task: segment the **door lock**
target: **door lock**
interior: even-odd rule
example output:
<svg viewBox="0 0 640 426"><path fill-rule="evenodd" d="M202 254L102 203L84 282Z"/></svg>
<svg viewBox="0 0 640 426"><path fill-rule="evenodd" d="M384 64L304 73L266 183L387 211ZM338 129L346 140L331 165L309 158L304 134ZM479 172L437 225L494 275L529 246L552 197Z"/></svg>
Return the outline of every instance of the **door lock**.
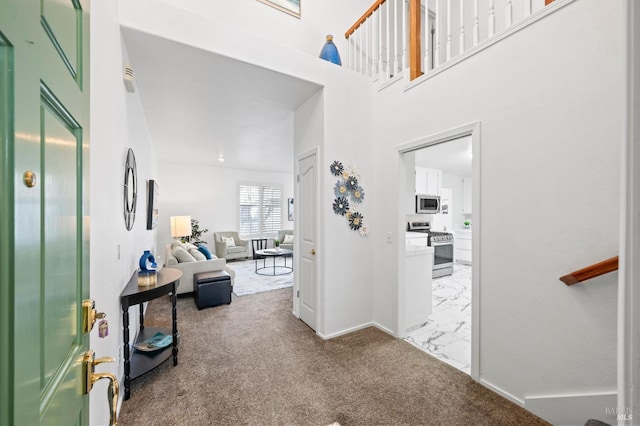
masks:
<svg viewBox="0 0 640 426"><path fill-rule="evenodd" d="M87 394L91 391L94 384L99 380L104 379L108 379L110 382L108 390L108 396L110 411L110 426L115 426L117 423L117 408L119 389L119 384L114 374L109 372L103 373L95 373L95 366L102 363L111 362L115 362L115 358L111 357L104 357L95 359L95 354L93 350L89 350L84 354L82 363L83 373L83 394Z"/></svg>
<svg viewBox="0 0 640 426"><path fill-rule="evenodd" d="M82 304L83 312L83 333L89 333L92 329L96 319L104 319L106 316L106 314L97 312L95 308L95 301L92 299L85 299Z"/></svg>

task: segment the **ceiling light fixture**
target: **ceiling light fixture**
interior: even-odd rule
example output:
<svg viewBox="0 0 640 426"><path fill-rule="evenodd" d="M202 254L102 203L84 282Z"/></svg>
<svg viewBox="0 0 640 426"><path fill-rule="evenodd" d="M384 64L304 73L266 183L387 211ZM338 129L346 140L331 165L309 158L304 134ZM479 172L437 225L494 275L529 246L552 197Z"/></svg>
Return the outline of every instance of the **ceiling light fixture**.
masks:
<svg viewBox="0 0 640 426"><path fill-rule="evenodd" d="M223 162L225 161L223 156L221 156L223 155L219 156L218 160L219 162Z"/></svg>

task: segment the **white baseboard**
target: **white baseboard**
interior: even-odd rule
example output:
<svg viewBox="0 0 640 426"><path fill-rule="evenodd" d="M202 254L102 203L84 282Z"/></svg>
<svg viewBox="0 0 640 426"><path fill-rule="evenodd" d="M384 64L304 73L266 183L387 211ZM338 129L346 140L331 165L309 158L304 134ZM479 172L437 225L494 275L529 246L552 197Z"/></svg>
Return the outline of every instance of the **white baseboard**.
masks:
<svg viewBox="0 0 640 426"><path fill-rule="evenodd" d="M589 394L553 395L530 397L526 397L524 407L529 411L533 413L556 426L566 426L583 425L590 419L596 419L612 425L618 424L616 419L617 395L616 391L611 393Z"/></svg>
<svg viewBox="0 0 640 426"><path fill-rule="evenodd" d="M375 324L371 322L367 322L357 326L342 330L341 330L337 332L326 335L319 333L316 334L323 339L327 340L357 331L366 328L373 326L375 326Z"/></svg>
<svg viewBox="0 0 640 426"><path fill-rule="evenodd" d="M479 383L487 388L509 400L514 403L522 407L525 407L524 400L520 399L487 381L481 378L480 377Z"/></svg>
<svg viewBox="0 0 640 426"><path fill-rule="evenodd" d="M374 321L371 325L388 334L393 337L398 338L393 331L385 327Z"/></svg>

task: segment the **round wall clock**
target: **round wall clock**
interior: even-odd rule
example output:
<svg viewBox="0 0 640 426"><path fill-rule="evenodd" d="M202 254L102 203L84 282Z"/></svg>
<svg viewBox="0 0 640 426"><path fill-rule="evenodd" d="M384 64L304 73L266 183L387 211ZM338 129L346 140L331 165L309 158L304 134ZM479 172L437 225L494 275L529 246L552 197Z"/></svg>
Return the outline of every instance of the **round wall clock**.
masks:
<svg viewBox="0 0 640 426"><path fill-rule="evenodd" d="M123 208L125 225L127 230L131 230L135 221L135 216L137 201L137 172L135 156L133 150L129 148L126 156L124 180L123 199L124 203Z"/></svg>

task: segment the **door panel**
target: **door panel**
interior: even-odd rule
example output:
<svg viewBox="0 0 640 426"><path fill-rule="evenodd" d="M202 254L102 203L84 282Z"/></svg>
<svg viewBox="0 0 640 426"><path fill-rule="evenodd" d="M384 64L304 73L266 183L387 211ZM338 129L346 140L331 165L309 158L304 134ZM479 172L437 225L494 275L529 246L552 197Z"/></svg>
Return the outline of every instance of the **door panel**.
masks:
<svg viewBox="0 0 640 426"><path fill-rule="evenodd" d="M54 377L53 375L75 344L82 342L78 335L79 326L76 322L76 305L78 300L82 301L81 278L77 272L82 270L79 265L77 193L77 168L67 166L75 163L80 143L74 133L80 130L67 111L54 98L47 88L43 86L42 91L41 133L44 137L42 164L43 173L46 178L41 187L43 192L44 266L44 273L47 278L44 282L44 290L45 296L43 318L44 341L43 348L45 381Z"/></svg>
<svg viewBox="0 0 640 426"><path fill-rule="evenodd" d="M0 47L0 65L0 91L13 93L6 104L0 105L1 140L3 153L13 151L11 155L3 155L0 160L4 182L10 183L11 193L1 193L0 219L3 284L7 282L6 298L0 308L9 310L10 327L0 329L2 345L0 355L2 370L12 372L0 378L1 388L9 392L9 397L0 399L0 424L88 424L88 397L82 393L82 356L88 348L89 336L81 331L82 300L89 297L88 209L88 166L89 96L80 83L90 81L82 74L88 70L88 9L88 3L71 0L5 0L0 3ZM22 179L26 170L36 175L33 186ZM11 229L6 228L6 217L14 217ZM4 79L8 88L2 89Z"/></svg>
<svg viewBox="0 0 640 426"><path fill-rule="evenodd" d="M317 324L317 272L315 252L316 248L317 212L317 155L313 154L300 160L298 164L299 178L299 202L297 202L300 212L298 217L300 233L300 271L299 288L300 292L299 307L300 319L315 331Z"/></svg>
<svg viewBox="0 0 640 426"><path fill-rule="evenodd" d="M42 27L74 80L80 82L78 77L82 76L82 53L83 49L82 26L82 9L77 1L70 0L41 0L41 19Z"/></svg>

